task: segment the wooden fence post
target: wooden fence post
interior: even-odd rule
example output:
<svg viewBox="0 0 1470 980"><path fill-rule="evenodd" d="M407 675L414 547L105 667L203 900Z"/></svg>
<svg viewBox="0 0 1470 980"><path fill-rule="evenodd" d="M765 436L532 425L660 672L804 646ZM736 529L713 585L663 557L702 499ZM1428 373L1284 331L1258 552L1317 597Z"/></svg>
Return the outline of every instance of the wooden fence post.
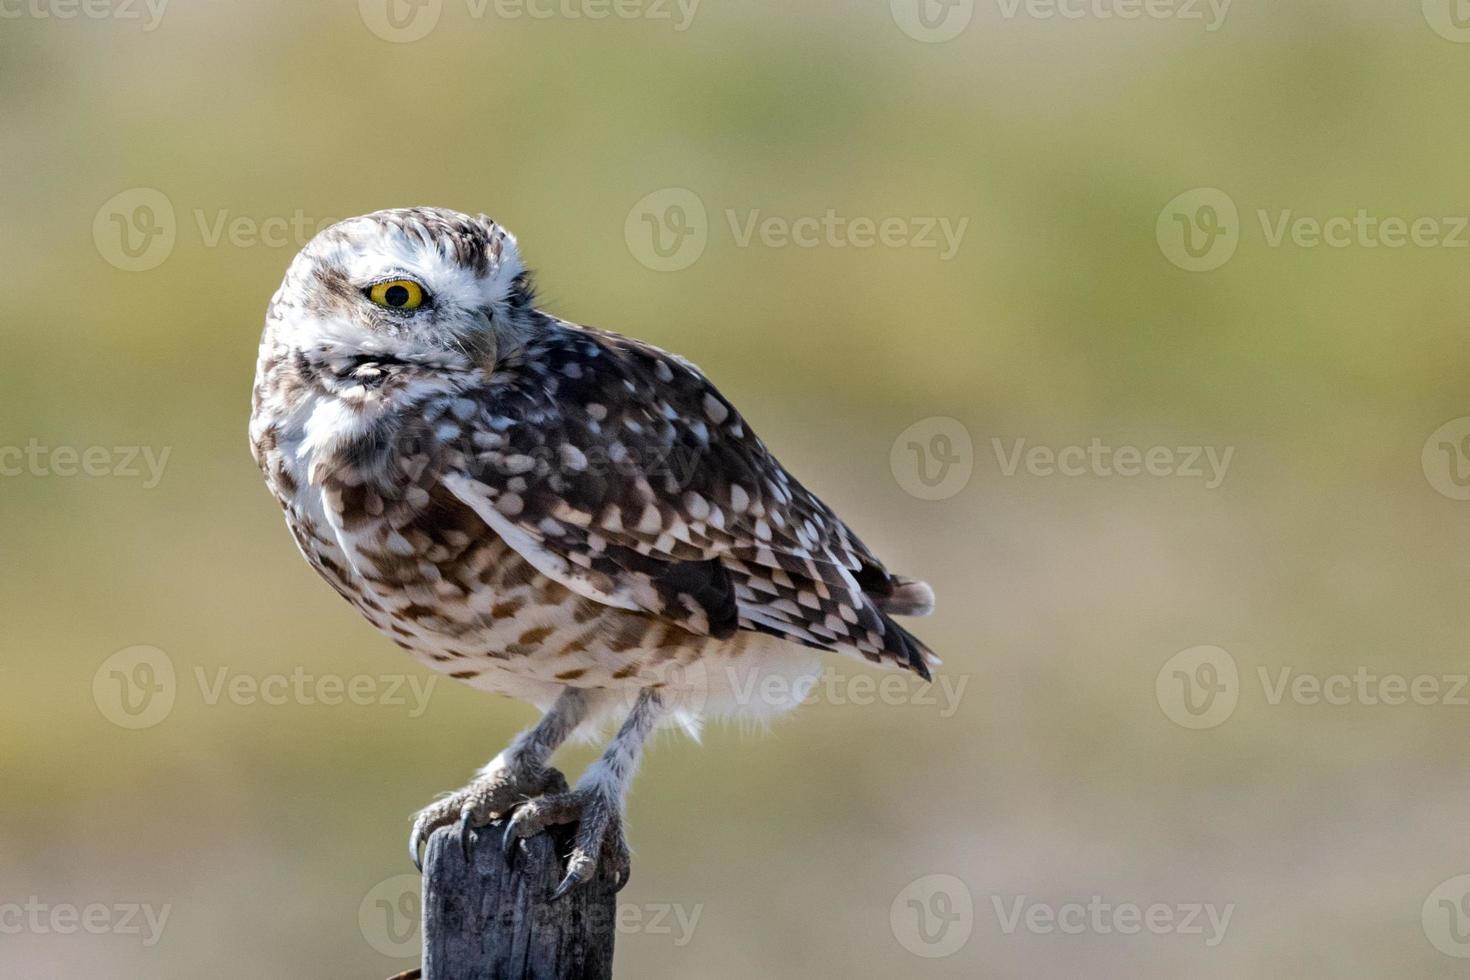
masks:
<svg viewBox="0 0 1470 980"><path fill-rule="evenodd" d="M562 878L575 826L561 826L518 842L508 863L501 848L503 821L474 831L468 864L464 859L457 827L440 828L429 838L424 863L422 980L611 980L615 936L616 897L604 875L552 902L550 896Z"/></svg>

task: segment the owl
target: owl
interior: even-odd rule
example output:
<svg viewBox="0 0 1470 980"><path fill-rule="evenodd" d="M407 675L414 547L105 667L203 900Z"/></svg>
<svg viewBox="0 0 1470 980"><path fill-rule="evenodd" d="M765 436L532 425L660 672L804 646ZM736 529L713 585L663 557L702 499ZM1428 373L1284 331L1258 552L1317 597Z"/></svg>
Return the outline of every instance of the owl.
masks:
<svg viewBox="0 0 1470 980"><path fill-rule="evenodd" d="M623 802L647 737L664 723L695 729L702 718L767 716L798 704L820 669L821 651L837 651L929 678L934 655L892 617L928 614L934 595L927 583L892 574L830 509L783 468L730 402L687 360L623 335L570 323L537 308L531 279L510 233L489 219L434 207L378 211L319 232L295 258L270 303L259 351L249 432L253 454L302 554L316 571L376 628L429 667L480 689L527 701L543 713L457 792L442 796L416 815L408 844L416 865L428 833L453 824L466 847L491 820L505 820L504 847L557 823L576 823L573 849L557 897L603 872L619 888L629 872ZM613 724L617 734L573 787L549 763L560 744Z"/></svg>

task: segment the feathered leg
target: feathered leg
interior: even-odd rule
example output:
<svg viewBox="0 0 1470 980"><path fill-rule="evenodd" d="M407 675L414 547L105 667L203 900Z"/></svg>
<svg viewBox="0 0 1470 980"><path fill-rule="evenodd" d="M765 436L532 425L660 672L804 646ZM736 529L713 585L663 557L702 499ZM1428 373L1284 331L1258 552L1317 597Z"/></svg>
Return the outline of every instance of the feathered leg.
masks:
<svg viewBox="0 0 1470 980"><path fill-rule="evenodd" d="M472 828L486 825L496 816L504 814L521 801L547 793L565 793L568 787L564 776L548 764L552 755L586 717L588 696L582 689L566 688L536 725L518 734L508 747L483 767L466 788L440 798L417 814L409 840L412 862L422 871L420 850L430 834L439 827L458 822L463 846L467 855Z"/></svg>
<svg viewBox="0 0 1470 980"><path fill-rule="evenodd" d="M657 690L643 688L628 716L600 758L591 765L571 791L532 798L517 808L505 830L504 845L509 853L519 839L539 833L551 825L576 822L579 826L566 875L552 896L556 898L593 877L601 859L606 857L615 875L615 888L620 889L628 880L631 858L622 827L625 797L640 760L642 747L664 707Z"/></svg>

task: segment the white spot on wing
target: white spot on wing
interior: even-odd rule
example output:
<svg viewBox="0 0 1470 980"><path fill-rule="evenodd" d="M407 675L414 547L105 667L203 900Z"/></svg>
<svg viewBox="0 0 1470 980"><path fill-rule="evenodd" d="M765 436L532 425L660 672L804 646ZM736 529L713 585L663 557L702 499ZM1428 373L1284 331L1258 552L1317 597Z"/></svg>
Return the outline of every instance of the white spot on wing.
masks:
<svg viewBox="0 0 1470 980"><path fill-rule="evenodd" d="M499 512L491 503L489 489L482 484L462 474L450 473L443 476L443 485L468 506L505 542L541 573L559 582L583 597L622 609L637 610L639 606L619 591L610 591L594 587L586 576L576 571L567 560L549 550L526 529Z"/></svg>
<svg viewBox="0 0 1470 980"><path fill-rule="evenodd" d="M721 401L712 394L707 393L704 397L704 406L707 416L717 425L723 422L728 416L728 409Z"/></svg>

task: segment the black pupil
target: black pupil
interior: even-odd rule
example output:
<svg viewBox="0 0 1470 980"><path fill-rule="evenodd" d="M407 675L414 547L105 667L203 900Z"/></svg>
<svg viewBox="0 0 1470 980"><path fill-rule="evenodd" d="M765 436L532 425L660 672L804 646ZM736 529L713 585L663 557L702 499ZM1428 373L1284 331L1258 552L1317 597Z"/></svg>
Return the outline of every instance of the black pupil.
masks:
<svg viewBox="0 0 1470 980"><path fill-rule="evenodd" d="M410 295L409 290L405 287L401 285L392 285L385 292L385 299L388 305L395 307L402 307L409 301Z"/></svg>

